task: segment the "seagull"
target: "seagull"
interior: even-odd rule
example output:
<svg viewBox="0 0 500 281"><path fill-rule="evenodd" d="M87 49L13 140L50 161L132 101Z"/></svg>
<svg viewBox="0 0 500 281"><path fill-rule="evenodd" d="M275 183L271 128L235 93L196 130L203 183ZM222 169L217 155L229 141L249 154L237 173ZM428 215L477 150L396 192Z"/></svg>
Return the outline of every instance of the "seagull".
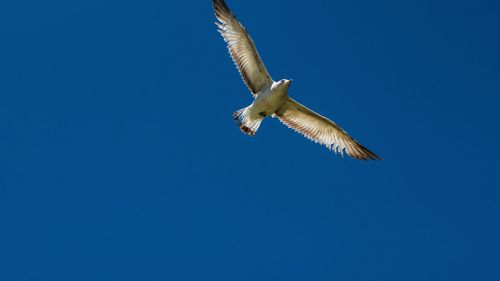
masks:
<svg viewBox="0 0 500 281"><path fill-rule="evenodd" d="M292 82L292 79L282 79L278 81L273 80L267 70L250 36L244 27L233 14L224 0L213 0L213 5L217 21L218 30L226 43L230 54L244 82L253 95L254 99L252 104L233 113L233 117L242 132L250 136L254 136L263 120L268 116L277 118L280 122L311 140L324 146L336 153L343 155L344 152L353 158L364 160L381 160L382 158L369 150L354 139L344 130L331 120L309 109L288 96L288 90Z"/></svg>

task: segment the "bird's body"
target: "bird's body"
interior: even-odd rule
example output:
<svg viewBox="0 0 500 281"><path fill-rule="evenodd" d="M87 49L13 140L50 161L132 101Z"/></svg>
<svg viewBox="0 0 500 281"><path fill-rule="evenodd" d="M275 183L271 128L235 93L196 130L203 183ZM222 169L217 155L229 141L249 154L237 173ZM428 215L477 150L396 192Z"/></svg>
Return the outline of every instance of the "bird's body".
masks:
<svg viewBox="0 0 500 281"><path fill-rule="evenodd" d="M275 82L269 74L252 40L245 29L232 13L224 0L213 0L214 9L220 33L228 45L229 52L239 71L245 83L254 96L254 100L252 104L235 112L233 116L242 131L251 136L255 135L262 121L269 116L278 118L282 123L316 142L324 145L335 152L343 153L345 150L350 157L366 160L370 159L377 160L382 159L360 144L332 121L305 107L288 96L288 90L292 80L284 79Z"/></svg>
<svg viewBox="0 0 500 281"><path fill-rule="evenodd" d="M251 106L251 111L252 117L262 116L265 117L269 116L275 113L281 106L285 101L288 95L288 88L289 82L273 82L273 83L267 87L262 90L255 98Z"/></svg>

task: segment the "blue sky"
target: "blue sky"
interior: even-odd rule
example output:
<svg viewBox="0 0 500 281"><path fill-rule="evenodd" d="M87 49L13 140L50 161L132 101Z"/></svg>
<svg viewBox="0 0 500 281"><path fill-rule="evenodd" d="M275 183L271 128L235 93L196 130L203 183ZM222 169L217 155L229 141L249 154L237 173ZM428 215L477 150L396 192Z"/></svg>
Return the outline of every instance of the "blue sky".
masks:
<svg viewBox="0 0 500 281"><path fill-rule="evenodd" d="M228 1L230 7L250 32L273 79L294 78L289 95L336 121L362 143L385 159L380 162L364 162L340 157L298 135L275 120L265 120L255 138L244 136L232 120L232 112L251 103L251 97L238 75L213 22L212 1L51 1L5 0L0 2L0 215L0 280L449 280L500 280L500 220L498 167L500 70L499 1L291 1L280 0Z"/></svg>

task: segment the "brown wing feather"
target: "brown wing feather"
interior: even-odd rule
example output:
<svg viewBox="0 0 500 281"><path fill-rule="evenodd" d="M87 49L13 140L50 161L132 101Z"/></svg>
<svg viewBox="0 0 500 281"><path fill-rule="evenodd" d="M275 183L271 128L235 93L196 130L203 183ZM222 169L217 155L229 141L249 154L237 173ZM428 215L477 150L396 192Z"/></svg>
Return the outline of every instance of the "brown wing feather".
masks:
<svg viewBox="0 0 500 281"><path fill-rule="evenodd" d="M346 132L332 121L314 112L290 98L289 97L276 113L276 117L284 124L290 128L300 133L309 139L325 146L336 153L341 153L345 150L348 155L353 158L365 160L383 160L381 158L356 141Z"/></svg>
<svg viewBox="0 0 500 281"><path fill-rule="evenodd" d="M271 83L273 82L259 55L251 38L245 29L232 13L224 0L213 0L213 4L216 17L219 22L215 22L219 28L219 31L227 44L229 52L241 75L246 85L254 95L257 95L260 90Z"/></svg>

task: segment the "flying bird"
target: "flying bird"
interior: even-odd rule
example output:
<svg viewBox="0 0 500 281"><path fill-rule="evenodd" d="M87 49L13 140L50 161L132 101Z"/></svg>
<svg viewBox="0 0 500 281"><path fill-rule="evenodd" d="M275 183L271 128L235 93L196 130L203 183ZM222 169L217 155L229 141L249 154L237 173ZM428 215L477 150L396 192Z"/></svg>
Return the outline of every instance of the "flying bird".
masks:
<svg viewBox="0 0 500 281"><path fill-rule="evenodd" d="M279 120L285 125L313 141L323 145L334 152L343 155L344 151L352 158L366 160L378 160L382 159L355 140L345 131L332 121L309 109L288 96L288 89L292 82L292 79L282 79L278 81L273 80L267 70L249 34L228 7L224 0L213 0L213 5L217 22L218 30L226 43L230 54L244 82L254 97L253 104L234 112L233 116L242 132L251 136L255 135L261 123L266 117L270 116Z"/></svg>

